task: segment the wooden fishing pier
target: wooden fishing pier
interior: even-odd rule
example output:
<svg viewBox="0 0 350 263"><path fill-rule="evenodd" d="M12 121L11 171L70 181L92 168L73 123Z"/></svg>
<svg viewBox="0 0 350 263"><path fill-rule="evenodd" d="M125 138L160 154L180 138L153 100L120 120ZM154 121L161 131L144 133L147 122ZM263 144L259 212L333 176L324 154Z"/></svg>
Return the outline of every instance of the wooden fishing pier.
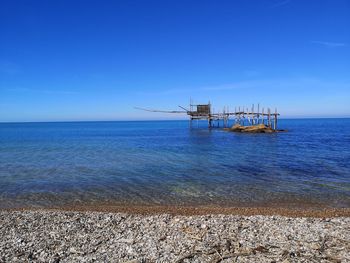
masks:
<svg viewBox="0 0 350 263"><path fill-rule="evenodd" d="M152 112L175 113L184 113L188 115L190 119L190 128L193 124L193 121L206 120L208 123L208 128L220 127L221 123L223 128L228 128L229 120L233 119L234 123L243 126L247 126L264 125L270 129L277 130L278 116L280 115L277 111L277 107L273 113L270 108L266 108L266 112L264 107L260 108L260 105L258 104L256 109L254 103L250 108L242 106L236 107L234 111L229 111L229 107L224 107L221 112L214 112L214 111L210 102L207 104L193 104L192 99L190 102L189 109L184 108L186 107L179 106L183 111L176 111L156 110L141 108L135 108L138 109Z"/></svg>

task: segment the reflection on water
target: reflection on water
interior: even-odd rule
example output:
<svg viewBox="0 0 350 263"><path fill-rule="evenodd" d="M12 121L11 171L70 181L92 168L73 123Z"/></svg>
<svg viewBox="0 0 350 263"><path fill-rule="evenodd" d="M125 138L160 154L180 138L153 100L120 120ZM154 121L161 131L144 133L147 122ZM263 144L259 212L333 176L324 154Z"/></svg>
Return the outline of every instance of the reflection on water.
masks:
<svg viewBox="0 0 350 263"><path fill-rule="evenodd" d="M288 133L268 134L244 134L230 133L219 129L207 130L205 122L197 128L189 130L187 121L141 122L101 122L0 124L0 207L41 206L110 202L123 202L139 204L210 205L258 205L272 203L296 204L301 203L321 204L332 207L350 207L350 119L305 119L303 120L280 120L280 127L288 129Z"/></svg>

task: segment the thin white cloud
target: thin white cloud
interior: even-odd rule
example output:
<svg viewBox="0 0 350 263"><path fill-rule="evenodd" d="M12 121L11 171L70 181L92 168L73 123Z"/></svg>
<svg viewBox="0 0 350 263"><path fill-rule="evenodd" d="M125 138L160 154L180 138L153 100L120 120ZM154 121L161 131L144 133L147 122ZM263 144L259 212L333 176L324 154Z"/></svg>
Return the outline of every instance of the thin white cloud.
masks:
<svg viewBox="0 0 350 263"><path fill-rule="evenodd" d="M296 89L303 89L306 87L311 87L325 89L331 89L335 87L346 90L350 88L350 82L340 82L326 81L321 79L315 78L287 78L285 79L270 79L252 80L244 81L223 85L213 86L207 87L203 87L197 90L208 91L220 91L241 89L242 90L258 90L262 88L271 90Z"/></svg>
<svg viewBox="0 0 350 263"><path fill-rule="evenodd" d="M348 45L346 43L336 42L319 41L318 41L312 41L312 43L321 45L327 47L331 48L344 47Z"/></svg>
<svg viewBox="0 0 350 263"><path fill-rule="evenodd" d="M306 87L312 88L316 90L320 89L327 90L332 90L336 87L341 90L348 90L350 87L350 82L341 82L327 81L316 78L309 78L303 77L301 78L290 78L268 79L260 79L241 81L229 83L210 86L193 87L173 89L167 89L156 91L140 92L136 92L136 95L143 96L161 97L165 96L180 95L191 97L194 94L204 94L207 96L220 92L238 91L239 93L244 92L260 92L261 90L272 91L295 91L297 90L302 92Z"/></svg>
<svg viewBox="0 0 350 263"><path fill-rule="evenodd" d="M342 89L346 89L350 88L350 82L335 82L325 81L321 79L315 78L303 78L270 79L250 80L237 82L217 85L209 86L205 86L193 88L183 88L163 90L151 92L145 92L138 94L147 95L160 95L185 94L191 94L201 92L207 93L220 91L239 90L247 90L252 91L252 90L269 89L281 90L286 89L302 89L306 87L311 87L326 88L331 89L335 87Z"/></svg>

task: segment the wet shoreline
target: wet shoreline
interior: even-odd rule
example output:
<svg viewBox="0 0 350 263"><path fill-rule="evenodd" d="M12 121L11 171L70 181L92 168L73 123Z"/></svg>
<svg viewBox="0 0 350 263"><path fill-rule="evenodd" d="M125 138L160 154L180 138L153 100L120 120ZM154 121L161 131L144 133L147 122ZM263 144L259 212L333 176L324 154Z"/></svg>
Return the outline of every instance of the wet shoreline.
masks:
<svg viewBox="0 0 350 263"><path fill-rule="evenodd" d="M125 213L137 215L147 215L166 214L186 216L201 215L206 215L210 214L215 215L226 215L249 216L261 215L266 216L275 216L273 215L292 217L312 217L316 218L333 217L350 217L350 208L335 208L313 207L290 208L284 207L231 207L209 206L186 206L144 205L122 204L97 204L93 205L78 205L58 206L45 208L37 207L28 207L16 208L0 209L0 211L46 211L79 212L90 212Z"/></svg>

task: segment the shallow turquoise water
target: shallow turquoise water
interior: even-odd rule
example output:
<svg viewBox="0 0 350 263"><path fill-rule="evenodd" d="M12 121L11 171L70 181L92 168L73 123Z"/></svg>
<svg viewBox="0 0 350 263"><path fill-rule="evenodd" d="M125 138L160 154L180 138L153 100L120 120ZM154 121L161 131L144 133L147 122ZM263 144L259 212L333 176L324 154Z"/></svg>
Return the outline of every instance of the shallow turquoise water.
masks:
<svg viewBox="0 0 350 263"><path fill-rule="evenodd" d="M207 130L205 122L190 130L187 121L110 122L30 123L0 123L0 207L40 206L45 207L58 205L83 204L98 202L125 202L137 204L218 205L264 205L268 204L287 205L320 204L330 207L350 207L350 119L300 119L296 120L281 120L279 126L290 132L271 134L247 134L231 133L218 129Z"/></svg>

